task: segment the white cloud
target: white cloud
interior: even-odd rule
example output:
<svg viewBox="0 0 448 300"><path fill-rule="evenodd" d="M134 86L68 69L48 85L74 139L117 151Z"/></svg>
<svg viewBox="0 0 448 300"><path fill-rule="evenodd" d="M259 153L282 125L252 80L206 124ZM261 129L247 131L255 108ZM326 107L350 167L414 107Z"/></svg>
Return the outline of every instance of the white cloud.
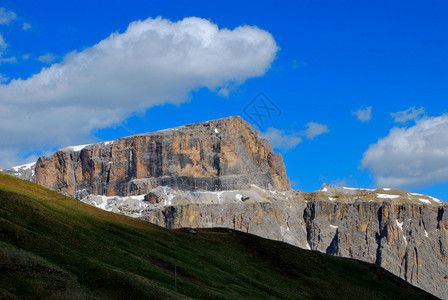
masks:
<svg viewBox="0 0 448 300"><path fill-rule="evenodd" d="M368 168L375 176L375 181L378 186L410 187L423 186L428 186L440 182L448 182L448 115L443 115L438 117L426 118L417 121L415 125L409 128L400 128L396 127L392 129L387 137L380 139L377 143L370 146L364 154L360 165L364 168Z"/></svg>
<svg viewBox="0 0 448 300"><path fill-rule="evenodd" d="M10 11L4 8L5 7L0 7L0 24L4 24L8 25L10 22L16 18L16 14L12 11Z"/></svg>
<svg viewBox="0 0 448 300"><path fill-rule="evenodd" d="M301 134L305 136L309 139L313 139L317 136L329 132L328 126L326 125L313 122L309 122L306 126L308 127L307 129L301 132Z"/></svg>
<svg viewBox="0 0 448 300"><path fill-rule="evenodd" d="M0 64L3 63L15 63L17 62L17 58L15 57L11 57L7 58L0 58Z"/></svg>
<svg viewBox="0 0 448 300"><path fill-rule="evenodd" d="M4 49L8 46L7 45L2 35L0 33L0 49ZM0 53L1 55L1 51Z"/></svg>
<svg viewBox="0 0 448 300"><path fill-rule="evenodd" d="M47 53L38 57L37 58L38 61L49 64L53 62L57 59L57 56L51 53Z"/></svg>
<svg viewBox="0 0 448 300"><path fill-rule="evenodd" d="M352 114L356 116L359 121L364 122L368 122L371 120L372 116L372 106L369 106L365 108L361 108L357 110L352 112Z"/></svg>
<svg viewBox="0 0 448 300"><path fill-rule="evenodd" d="M148 107L169 103L181 103L189 100L191 91L204 87L217 91L240 84L249 78L263 75L270 67L276 55L278 48L271 34L256 27L242 26L232 30L219 28L209 21L198 18L187 18L178 22L172 22L161 18L132 22L124 33L114 33L97 44L80 52L74 52L67 55L61 63L54 64L27 79L14 79L5 84L0 84L0 136L3 152L16 153L24 149L34 150L51 148L55 146L89 142L92 138L89 133L94 129L107 127L122 121L135 111L143 111ZM0 164L7 164L4 157L0 155Z"/></svg>
<svg viewBox="0 0 448 300"><path fill-rule="evenodd" d="M281 150L287 151L293 148L299 144L302 140L300 137L293 133L294 134L287 134L282 130L277 129L273 127L269 127L267 131L266 132L261 134L261 136L267 139L271 144L274 148L283 149Z"/></svg>
<svg viewBox="0 0 448 300"><path fill-rule="evenodd" d="M22 29L26 31L27 30L31 29L32 27L30 23L24 23Z"/></svg>
<svg viewBox="0 0 448 300"><path fill-rule="evenodd" d="M410 108L404 111L397 112L395 113L391 113L391 115L394 119L394 122L401 123L405 123L410 120L416 120L423 116L425 113L425 109L422 107L418 109L415 109L415 107L410 107Z"/></svg>

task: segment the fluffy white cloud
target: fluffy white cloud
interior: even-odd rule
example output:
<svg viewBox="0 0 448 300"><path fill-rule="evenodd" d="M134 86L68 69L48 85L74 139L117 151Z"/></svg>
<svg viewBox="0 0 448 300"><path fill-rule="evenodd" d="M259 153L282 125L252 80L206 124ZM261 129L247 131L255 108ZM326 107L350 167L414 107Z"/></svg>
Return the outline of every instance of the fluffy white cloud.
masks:
<svg viewBox="0 0 448 300"><path fill-rule="evenodd" d="M2 150L6 153L17 153L19 149L42 149L46 147L86 142L91 138L89 134L94 129L107 127L123 120L133 112L140 111L155 105L188 101L191 91L203 87L218 91L240 84L249 78L263 75L270 67L276 55L278 48L271 34L256 27L242 26L232 30L219 28L208 20L193 17L174 22L160 18L137 21L130 24L124 33L114 33L97 44L80 52L73 52L65 56L62 62L53 65L26 79L14 79L6 84L0 84L0 138L2 142ZM6 165L10 163L0 156L0 164Z"/></svg>
<svg viewBox="0 0 448 300"><path fill-rule="evenodd" d="M287 134L283 131L275 128L270 126L266 132L261 134L261 136L267 139L275 149L276 148L286 151L287 151L293 148L299 144L302 140L303 139L295 134Z"/></svg>
<svg viewBox="0 0 448 300"><path fill-rule="evenodd" d="M364 154L361 162L361 166L372 171L375 177L375 181L378 186L411 187L432 185L437 182L448 182L448 115L443 115L438 117L426 118L417 121L415 125L409 128L400 128L396 127L392 129L387 137L381 139L375 144L371 145Z"/></svg>
<svg viewBox="0 0 448 300"><path fill-rule="evenodd" d="M23 23L22 29L26 31L27 30L31 29L32 28L31 24L27 23Z"/></svg>
<svg viewBox="0 0 448 300"><path fill-rule="evenodd" d="M410 120L415 120L419 118L425 114L425 109L422 107L418 109L415 109L415 107L410 107L410 108L404 111L397 112L395 113L391 113L391 115L394 119L394 122L401 123L405 123Z"/></svg>
<svg viewBox="0 0 448 300"><path fill-rule="evenodd" d="M16 14L12 11L10 11L4 8L5 7L0 7L0 24L6 24L6 25L10 23L10 22L16 18Z"/></svg>
<svg viewBox="0 0 448 300"><path fill-rule="evenodd" d="M372 106L369 106L365 108L361 108L357 110L352 112L352 114L356 116L359 121L364 122L368 122L371 120L372 116Z"/></svg>
<svg viewBox="0 0 448 300"><path fill-rule="evenodd" d="M49 64L53 62L57 59L57 56L51 53L47 53L38 57L37 58L38 61Z"/></svg>
<svg viewBox="0 0 448 300"><path fill-rule="evenodd" d="M310 122L306 125L308 128L300 133L305 136L309 139L313 139L317 136L329 132L328 126L323 124L312 122Z"/></svg>

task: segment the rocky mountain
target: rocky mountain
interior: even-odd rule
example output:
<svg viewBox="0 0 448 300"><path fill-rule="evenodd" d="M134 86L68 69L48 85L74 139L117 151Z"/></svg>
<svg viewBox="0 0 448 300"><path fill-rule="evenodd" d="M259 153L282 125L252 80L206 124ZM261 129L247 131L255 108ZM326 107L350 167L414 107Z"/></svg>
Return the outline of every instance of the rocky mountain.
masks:
<svg viewBox="0 0 448 300"><path fill-rule="evenodd" d="M79 199L91 194L102 195L118 195L123 196L144 194L158 186L169 186L183 190L213 191L243 189L254 183L265 188L282 191L291 189L281 154L274 153L268 141L259 137L258 133L253 131L250 125L239 117L230 117L217 120L183 126L151 133L139 134L113 141L96 144L63 148L50 157L42 157L37 161L35 182L51 189L61 192Z"/></svg>
<svg viewBox="0 0 448 300"><path fill-rule="evenodd" d="M34 182L35 180L35 167L36 163L34 162L32 163L17 166L10 168L6 168L0 167L0 172L2 172L6 174L11 175L24 180L28 180Z"/></svg>
<svg viewBox="0 0 448 300"><path fill-rule="evenodd" d="M252 130L249 124L237 116L122 138L118 140L89 145L67 147L59 150L50 157L42 157L36 162L34 180L39 184L106 210L134 217L169 228L192 227L225 227L247 232L271 239L283 241L304 248L378 264L387 270L439 297L448 299L448 220L446 204L440 200L424 195L388 188L372 190L325 186L319 191L309 193L291 190L281 155L274 153L268 141ZM28 170L22 167L13 172L20 176L19 172Z"/></svg>

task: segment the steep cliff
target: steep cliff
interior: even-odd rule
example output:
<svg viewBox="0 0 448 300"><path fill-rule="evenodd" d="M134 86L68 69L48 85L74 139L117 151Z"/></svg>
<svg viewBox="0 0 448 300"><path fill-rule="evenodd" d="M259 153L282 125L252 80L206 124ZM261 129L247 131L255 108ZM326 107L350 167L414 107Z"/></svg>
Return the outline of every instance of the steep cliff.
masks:
<svg viewBox="0 0 448 300"><path fill-rule="evenodd" d="M168 186L188 190L201 190L210 191L244 189L253 183L263 187L282 191L291 189L281 154L274 153L268 141L259 137L258 132L253 131L249 123L238 117L229 117L212 121L187 125L171 129L136 135L109 142L59 149L52 157L40 157L36 165L36 183L79 199L91 194L128 196L143 194L158 186Z"/></svg>
<svg viewBox="0 0 448 300"><path fill-rule="evenodd" d="M444 299L448 299L448 255L448 207L440 200L424 195L392 189L369 190L333 187L326 187L320 191L309 193L293 191L279 192L268 190L253 185L248 189L233 191L209 192L194 192L163 187L159 187L151 191L146 195L123 197L90 195L81 201L106 210L130 216L151 222L167 228L196 227L223 227L247 232L275 240L280 240L307 249L317 250L329 254L375 263L415 285Z"/></svg>

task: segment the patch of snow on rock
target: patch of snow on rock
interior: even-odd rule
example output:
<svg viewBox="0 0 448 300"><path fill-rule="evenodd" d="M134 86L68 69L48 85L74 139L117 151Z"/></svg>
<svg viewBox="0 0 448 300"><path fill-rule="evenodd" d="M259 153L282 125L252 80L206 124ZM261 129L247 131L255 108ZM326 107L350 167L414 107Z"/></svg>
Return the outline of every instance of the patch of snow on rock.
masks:
<svg viewBox="0 0 448 300"><path fill-rule="evenodd" d="M86 144L84 145L70 146L60 149L63 150L70 150L75 152L79 152L80 151L86 147L91 145L93 144Z"/></svg>
<svg viewBox="0 0 448 300"><path fill-rule="evenodd" d="M331 201L336 201L336 198L330 197L327 198Z"/></svg>
<svg viewBox="0 0 448 300"><path fill-rule="evenodd" d="M330 227L336 229L338 228L338 226L330 224Z"/></svg>
<svg viewBox="0 0 448 300"><path fill-rule="evenodd" d="M427 199L420 199L422 198L418 199L420 201L424 203L431 204L431 201Z"/></svg>
<svg viewBox="0 0 448 300"><path fill-rule="evenodd" d="M236 194L235 197L236 200L242 201L242 195L240 194Z"/></svg>
<svg viewBox="0 0 448 300"><path fill-rule="evenodd" d="M403 228L403 222L398 222L400 221L396 220L397 227L401 230L403 230L402 226Z"/></svg>
<svg viewBox="0 0 448 300"><path fill-rule="evenodd" d="M11 168L16 172L22 169L24 170L33 168L34 167L36 163L35 162L31 163L30 163L17 166Z"/></svg>
<svg viewBox="0 0 448 300"><path fill-rule="evenodd" d="M400 197L400 195L396 195L382 194L377 194L378 199L379 198L388 199L394 199Z"/></svg>
<svg viewBox="0 0 448 300"><path fill-rule="evenodd" d="M442 203L442 201L436 198L429 196L427 197L430 197L434 202L441 203Z"/></svg>
<svg viewBox="0 0 448 300"><path fill-rule="evenodd" d="M425 195L417 193L410 193L411 195L416 196L425 196Z"/></svg>

